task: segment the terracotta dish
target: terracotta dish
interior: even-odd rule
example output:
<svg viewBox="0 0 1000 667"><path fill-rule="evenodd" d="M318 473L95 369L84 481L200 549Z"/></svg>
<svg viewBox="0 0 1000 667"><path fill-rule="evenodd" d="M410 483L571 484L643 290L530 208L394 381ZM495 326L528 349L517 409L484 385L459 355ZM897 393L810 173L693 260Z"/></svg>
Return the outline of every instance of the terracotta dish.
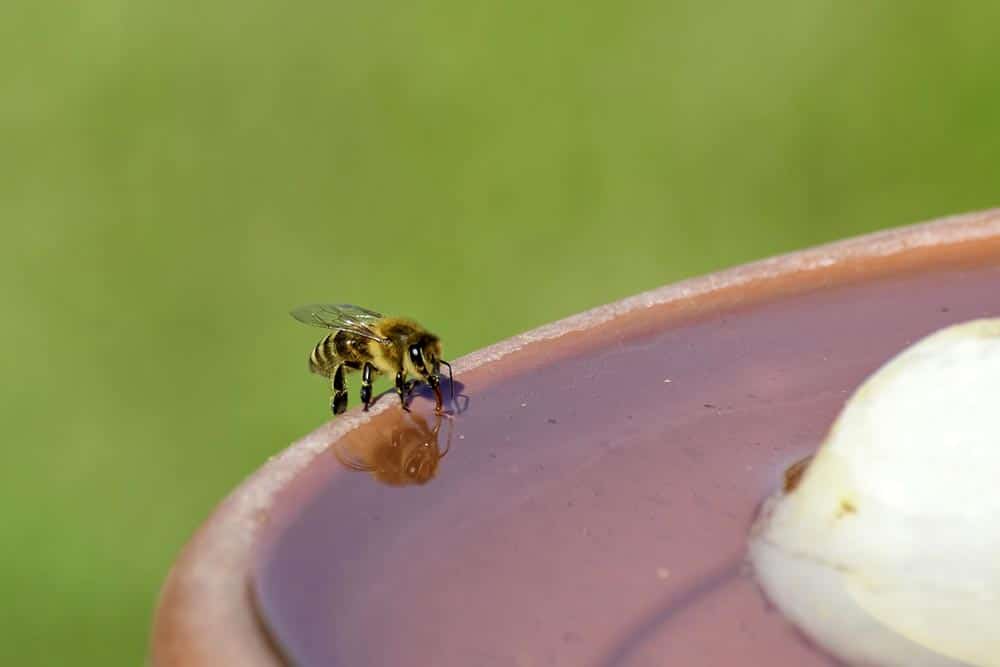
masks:
<svg viewBox="0 0 1000 667"><path fill-rule="evenodd" d="M411 415L401 411L394 396L384 396L368 415L352 409L283 451L231 493L185 547L164 585L153 628L151 652L154 665L351 665L786 665L798 667L836 664L802 639L765 601L745 567L746 537L759 503L785 481L785 469L814 451L844 401L862 379L899 350L938 327L978 317L1000 315L1000 215L997 209L835 243L668 286L562 320L464 357L455 363L457 413L438 420L426 395L415 398Z"/></svg>

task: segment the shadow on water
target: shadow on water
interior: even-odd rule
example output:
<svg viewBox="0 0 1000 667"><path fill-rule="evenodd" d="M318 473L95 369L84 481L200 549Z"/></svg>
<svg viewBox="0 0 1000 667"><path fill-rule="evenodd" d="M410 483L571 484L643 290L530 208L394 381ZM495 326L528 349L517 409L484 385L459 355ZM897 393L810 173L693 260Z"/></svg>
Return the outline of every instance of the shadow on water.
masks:
<svg viewBox="0 0 1000 667"><path fill-rule="evenodd" d="M444 400L443 408L446 414L458 415L467 411L470 401L470 397L464 393L465 384L457 381L453 383L445 379L441 379L440 387ZM427 384L422 382L413 386L407 399L407 405L412 405L413 400L418 397L424 398L433 402L435 398L434 390ZM394 401L398 403L395 390L389 389L377 395L372 404L381 401Z"/></svg>

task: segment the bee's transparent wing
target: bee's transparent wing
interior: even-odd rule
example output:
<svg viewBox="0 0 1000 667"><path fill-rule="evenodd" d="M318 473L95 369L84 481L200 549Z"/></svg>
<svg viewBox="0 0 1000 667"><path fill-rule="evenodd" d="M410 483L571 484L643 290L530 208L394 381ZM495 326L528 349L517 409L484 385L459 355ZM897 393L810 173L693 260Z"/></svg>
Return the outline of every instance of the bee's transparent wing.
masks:
<svg viewBox="0 0 1000 667"><path fill-rule="evenodd" d="M290 314L297 320L306 324L332 330L343 330L368 339L385 342L375 329L375 324L384 317L378 313L351 304L310 304L293 309Z"/></svg>

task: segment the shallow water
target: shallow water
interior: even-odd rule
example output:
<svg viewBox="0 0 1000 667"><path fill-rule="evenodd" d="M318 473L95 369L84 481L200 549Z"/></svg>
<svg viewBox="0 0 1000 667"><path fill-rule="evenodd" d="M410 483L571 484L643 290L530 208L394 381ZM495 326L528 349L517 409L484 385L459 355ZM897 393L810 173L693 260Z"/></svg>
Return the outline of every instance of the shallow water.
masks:
<svg viewBox="0 0 1000 667"><path fill-rule="evenodd" d="M467 406L462 414L439 425L425 399L416 401L413 418L394 408L335 444L280 501L281 508L268 530L252 583L259 610L282 651L297 665L722 665L763 664L805 667L836 664L807 644L765 601L744 569L746 535L760 502L781 485L783 469L814 450L846 398L859 382L897 351L935 329L959 321L1000 314L1000 306L991 306L1000 266L943 271L824 290L711 313L635 335L607 333L601 347L495 382L486 370L462 375ZM446 457L438 461L434 451L449 447ZM361 462L349 471L341 462Z"/></svg>

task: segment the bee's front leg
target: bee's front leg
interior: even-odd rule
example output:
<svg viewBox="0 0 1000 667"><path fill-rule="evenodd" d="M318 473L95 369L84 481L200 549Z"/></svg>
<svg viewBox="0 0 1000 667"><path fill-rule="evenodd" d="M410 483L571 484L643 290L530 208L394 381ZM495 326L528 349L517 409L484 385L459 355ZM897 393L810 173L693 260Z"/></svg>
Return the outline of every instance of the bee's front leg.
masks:
<svg viewBox="0 0 1000 667"><path fill-rule="evenodd" d="M368 410L371 403L372 391L372 376L373 368L372 364L366 362L363 367L362 372L361 388L360 397L364 407L364 411Z"/></svg>
<svg viewBox="0 0 1000 667"><path fill-rule="evenodd" d="M331 399L331 410L335 416L341 414L346 410L348 398L346 384L344 376L344 368L343 364L338 364L334 373L331 379L331 383L333 391L333 395Z"/></svg>
<svg viewBox="0 0 1000 667"><path fill-rule="evenodd" d="M397 372L395 380L395 386L396 392L399 396L402 407L405 411L409 411L406 399L408 394L407 387L408 384L405 378L406 374L405 370L402 369Z"/></svg>

